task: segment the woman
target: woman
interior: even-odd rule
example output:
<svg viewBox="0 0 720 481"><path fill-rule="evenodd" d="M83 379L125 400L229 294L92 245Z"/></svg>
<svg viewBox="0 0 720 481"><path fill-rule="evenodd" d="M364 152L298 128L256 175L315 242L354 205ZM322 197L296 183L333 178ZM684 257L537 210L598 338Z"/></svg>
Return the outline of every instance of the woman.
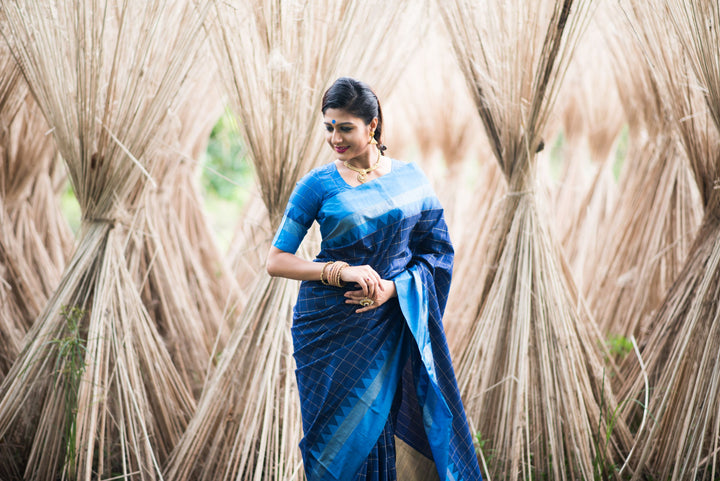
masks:
<svg viewBox="0 0 720 481"><path fill-rule="evenodd" d="M297 183L268 256L267 269L270 275L303 280L295 307L292 331L304 433L300 444L307 480L481 480L481 476L454 375L441 321L450 283L453 253L441 207L420 168L384 156L385 147L381 143L382 113L376 96L366 84L350 78L339 78L324 94L322 108L327 141L337 159L313 170ZM313 221L319 222L322 239L321 250L313 263L294 255Z"/></svg>

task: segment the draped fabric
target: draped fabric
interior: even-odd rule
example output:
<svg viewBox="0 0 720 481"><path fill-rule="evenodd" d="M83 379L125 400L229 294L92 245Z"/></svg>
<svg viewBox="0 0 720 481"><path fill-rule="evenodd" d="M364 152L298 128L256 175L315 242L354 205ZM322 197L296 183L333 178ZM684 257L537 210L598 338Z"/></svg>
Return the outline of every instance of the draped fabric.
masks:
<svg viewBox="0 0 720 481"><path fill-rule="evenodd" d="M416 165L393 160L390 173L353 188L345 182L333 162L315 169L298 182L272 245L284 251L295 253L311 224L317 219L322 237L321 250L315 262L342 260L352 265L371 265L383 279L394 280L398 296L375 309L357 315L357 305L345 304L344 292L358 286L335 287L322 285L319 281L302 281L294 313L292 332L304 433L300 446L308 481L420 479L395 470L427 463L435 469L422 471L424 478L457 481L482 479L457 385L442 324L452 271L453 251L442 209L426 177ZM401 457L414 457L413 462L401 462Z"/></svg>

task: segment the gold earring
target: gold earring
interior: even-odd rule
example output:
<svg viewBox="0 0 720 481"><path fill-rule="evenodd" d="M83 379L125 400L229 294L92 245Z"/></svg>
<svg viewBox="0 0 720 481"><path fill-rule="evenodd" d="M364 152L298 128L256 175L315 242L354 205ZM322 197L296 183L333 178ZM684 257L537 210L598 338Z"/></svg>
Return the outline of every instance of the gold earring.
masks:
<svg viewBox="0 0 720 481"><path fill-rule="evenodd" d="M370 134L370 141L369 143L373 145L377 145L377 142L375 138L374 137L375 132L373 131L371 131Z"/></svg>

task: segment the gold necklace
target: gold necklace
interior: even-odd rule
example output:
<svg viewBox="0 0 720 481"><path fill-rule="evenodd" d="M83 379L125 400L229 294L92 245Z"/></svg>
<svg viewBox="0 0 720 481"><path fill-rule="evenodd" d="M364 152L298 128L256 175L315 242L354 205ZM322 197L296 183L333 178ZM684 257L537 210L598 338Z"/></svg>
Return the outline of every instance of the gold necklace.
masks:
<svg viewBox="0 0 720 481"><path fill-rule="evenodd" d="M372 166L368 168L358 168L351 165L348 161L344 161L344 165L349 169L358 173L357 179L360 183L364 183L367 178L367 174L377 169L380 165L380 151L378 148L378 154L376 163Z"/></svg>

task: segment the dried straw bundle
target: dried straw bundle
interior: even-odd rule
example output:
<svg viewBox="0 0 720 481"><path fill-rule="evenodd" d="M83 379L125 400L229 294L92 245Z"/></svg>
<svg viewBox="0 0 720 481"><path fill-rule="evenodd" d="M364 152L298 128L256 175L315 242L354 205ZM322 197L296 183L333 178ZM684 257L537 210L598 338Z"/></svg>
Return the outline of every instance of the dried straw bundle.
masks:
<svg viewBox="0 0 720 481"><path fill-rule="evenodd" d="M657 68L656 62L670 53L666 32L652 32L645 28L631 30L615 16L618 34L607 38L614 58L615 77L629 124L629 149L620 178L618 208L613 220L608 226L594 269L586 275L595 282L587 284L587 297L601 329L614 335L644 337L644 325L658 308L681 269L701 218L700 201L684 153L680 151L676 134L668 111L662 71ZM626 13L639 24L647 22L642 4L633 4ZM682 82L676 76L672 82ZM651 61L638 62L638 58Z"/></svg>
<svg viewBox="0 0 720 481"><path fill-rule="evenodd" d="M273 235L270 219L265 205L255 185L250 192L244 206L226 257L240 289L244 292L254 289L254 282L264 268L267 250Z"/></svg>
<svg viewBox="0 0 720 481"><path fill-rule="evenodd" d="M479 281L478 270L488 262L488 249L494 234L493 228L494 216L498 205L507 193L507 184L499 165L494 160L488 144L484 142L477 153L477 172L468 189L474 189L464 212L457 210L455 228L460 234L452 239L456 250L454 265L454 280L451 286L444 321L446 335L453 359L457 359L467 342L478 314L483 284ZM473 222L465 222L470 218Z"/></svg>
<svg viewBox="0 0 720 481"><path fill-rule="evenodd" d="M55 161L55 149L52 137L46 134L48 127L41 113L30 96L18 66L3 40L0 47L0 150L0 379L2 379L19 352L23 336L41 311L49 296L57 286L68 252L71 234L54 201L54 190L48 187L51 166Z"/></svg>
<svg viewBox="0 0 720 481"><path fill-rule="evenodd" d="M398 125L414 132L399 133L398 137L410 146L417 146L419 161L432 181L445 210L446 219L450 228L455 248L458 249L465 223L460 221L473 205L477 166L470 164L469 160L492 160L484 138L474 135L481 127L463 76L455 59L446 54L451 48L447 34L433 4L430 14L432 21L408 67L404 71L399 85L391 99L394 112L390 117ZM411 143L406 140L410 138L415 140Z"/></svg>
<svg viewBox="0 0 720 481"><path fill-rule="evenodd" d="M365 72L373 61L383 67L382 59L377 56L381 42L390 39L388 26L398 21L403 5L395 5L391 12L377 11L382 2L307 1L296 2L265 1L260 4L216 2L217 19L211 30L226 87L239 120L238 124L259 180L260 193L269 217L270 234L276 229L296 181L323 158L319 110L322 93L343 67ZM197 412L172 457L165 471L167 478L177 480L300 479L303 475L297 444L301 437L299 401L295 382L290 333L291 308L297 293L297 283L283 279L271 279L262 271L255 280L249 304L236 322L215 372L204 389ZM381 87L395 74L378 71L376 77L365 80ZM358 42L362 18L378 18L372 30L362 29L363 43ZM403 58L404 50L392 49L392 58ZM267 252L270 238L266 238L261 252Z"/></svg>
<svg viewBox="0 0 720 481"><path fill-rule="evenodd" d="M58 285L66 257L67 250L63 245L70 235L69 229L56 205L43 205L43 199L39 194L49 181L49 166L55 159L55 149L52 137L43 135L47 130L47 123L30 98L15 112L14 119L8 111L0 112L0 124L8 126L0 132L0 220L0 268L3 272L4 301L0 304L1 334L5 342L0 345L0 375L5 375L21 346L22 338L40 313L48 298ZM57 227L60 235L50 239L44 226ZM48 198L54 198L54 191L50 189ZM43 217L47 222L40 226Z"/></svg>
<svg viewBox="0 0 720 481"><path fill-rule="evenodd" d="M31 89L51 127L84 216L77 250L66 268L59 287L29 332L22 352L0 387L0 463L3 478L48 479L90 479L120 475L145 480L159 478L159 467L182 432L194 406L144 306L124 259L128 227L154 166L152 141L189 69L202 38L202 15L196 15L195 7L158 1L130 1L120 4L91 1L44 1L4 4L3 12L8 28L3 31Z"/></svg>
<svg viewBox="0 0 720 481"><path fill-rule="evenodd" d="M561 242L576 281L582 291L586 292L585 286L595 280L587 275L593 271L598 252L604 245L602 234L614 217L618 192L613 172L616 141L625 122L612 72L611 62L601 25L607 25L607 17L603 9L595 13L590 29L584 37L570 67L572 76L579 80L565 112L579 111L565 118L565 133L574 130L573 123L585 126L579 140L574 142L572 136L568 136L569 148L564 150L565 163L567 170L554 201L554 212L558 223Z"/></svg>
<svg viewBox="0 0 720 481"><path fill-rule="evenodd" d="M201 210L202 202L196 180L195 160L206 148L210 133L222 109L218 93L211 79L216 72L206 65L196 65L178 98L178 106L170 114L160 141L162 145L156 155L153 177L160 188L149 189L132 229L133 237L126 250L129 269L136 277L144 303L188 388L199 397L217 338L220 333L220 349L228 335L224 312L228 302L236 309L240 294L234 279L225 265L205 215Z"/></svg>
<svg viewBox="0 0 720 481"><path fill-rule="evenodd" d="M401 139L417 139L419 161L430 178L443 206L456 255L456 277L472 276L476 274L476 267L485 261L484 243L491 226L492 204L505 193L506 187L499 167L493 159L487 140L476 133L482 128L464 79L454 58L443 54L450 48L449 41L442 25L433 25L422 52L408 68L392 100L395 109L392 116L402 127L415 132L399 133ZM456 346L456 339L464 336L472 319L467 314L474 297L472 293L477 290L477 282L456 282L452 284L444 324L445 330L451 350Z"/></svg>
<svg viewBox="0 0 720 481"><path fill-rule="evenodd" d="M510 190L497 212L486 276L479 281L483 284L478 319L459 360L458 376L467 412L484 442L483 451L493 478L514 479L544 476L557 480L586 479L608 474L606 463L612 463L614 437L629 437L624 425L615 425L611 440L606 438L616 405L606 378L613 374L603 366L599 335L594 329L546 222L539 214L538 196L534 194L536 175L536 155L564 72L577 38L587 19L589 2L556 2L484 2L480 6L461 1L442 3L441 8L466 77L473 90L478 111Z"/></svg>
<svg viewBox="0 0 720 481"><path fill-rule="evenodd" d="M685 479L706 480L717 479L720 463L718 459L718 441L720 437L720 417L716 408L720 400L719 367L717 356L720 334L720 193L717 180L720 176L720 40L715 27L720 20L720 5L712 1L683 2L667 0L659 13L656 5L644 2L636 7L642 14L636 28L652 40L664 39L663 45L647 51L667 89L668 104L690 163L705 210L705 216L682 269L652 323L643 353L652 388L648 407L651 417L646 428L638 434L639 447L636 458L638 471L662 479ZM633 395L640 395L642 388L636 381L629 391ZM684 60L694 75L685 78ZM667 36L669 30L677 35Z"/></svg>

